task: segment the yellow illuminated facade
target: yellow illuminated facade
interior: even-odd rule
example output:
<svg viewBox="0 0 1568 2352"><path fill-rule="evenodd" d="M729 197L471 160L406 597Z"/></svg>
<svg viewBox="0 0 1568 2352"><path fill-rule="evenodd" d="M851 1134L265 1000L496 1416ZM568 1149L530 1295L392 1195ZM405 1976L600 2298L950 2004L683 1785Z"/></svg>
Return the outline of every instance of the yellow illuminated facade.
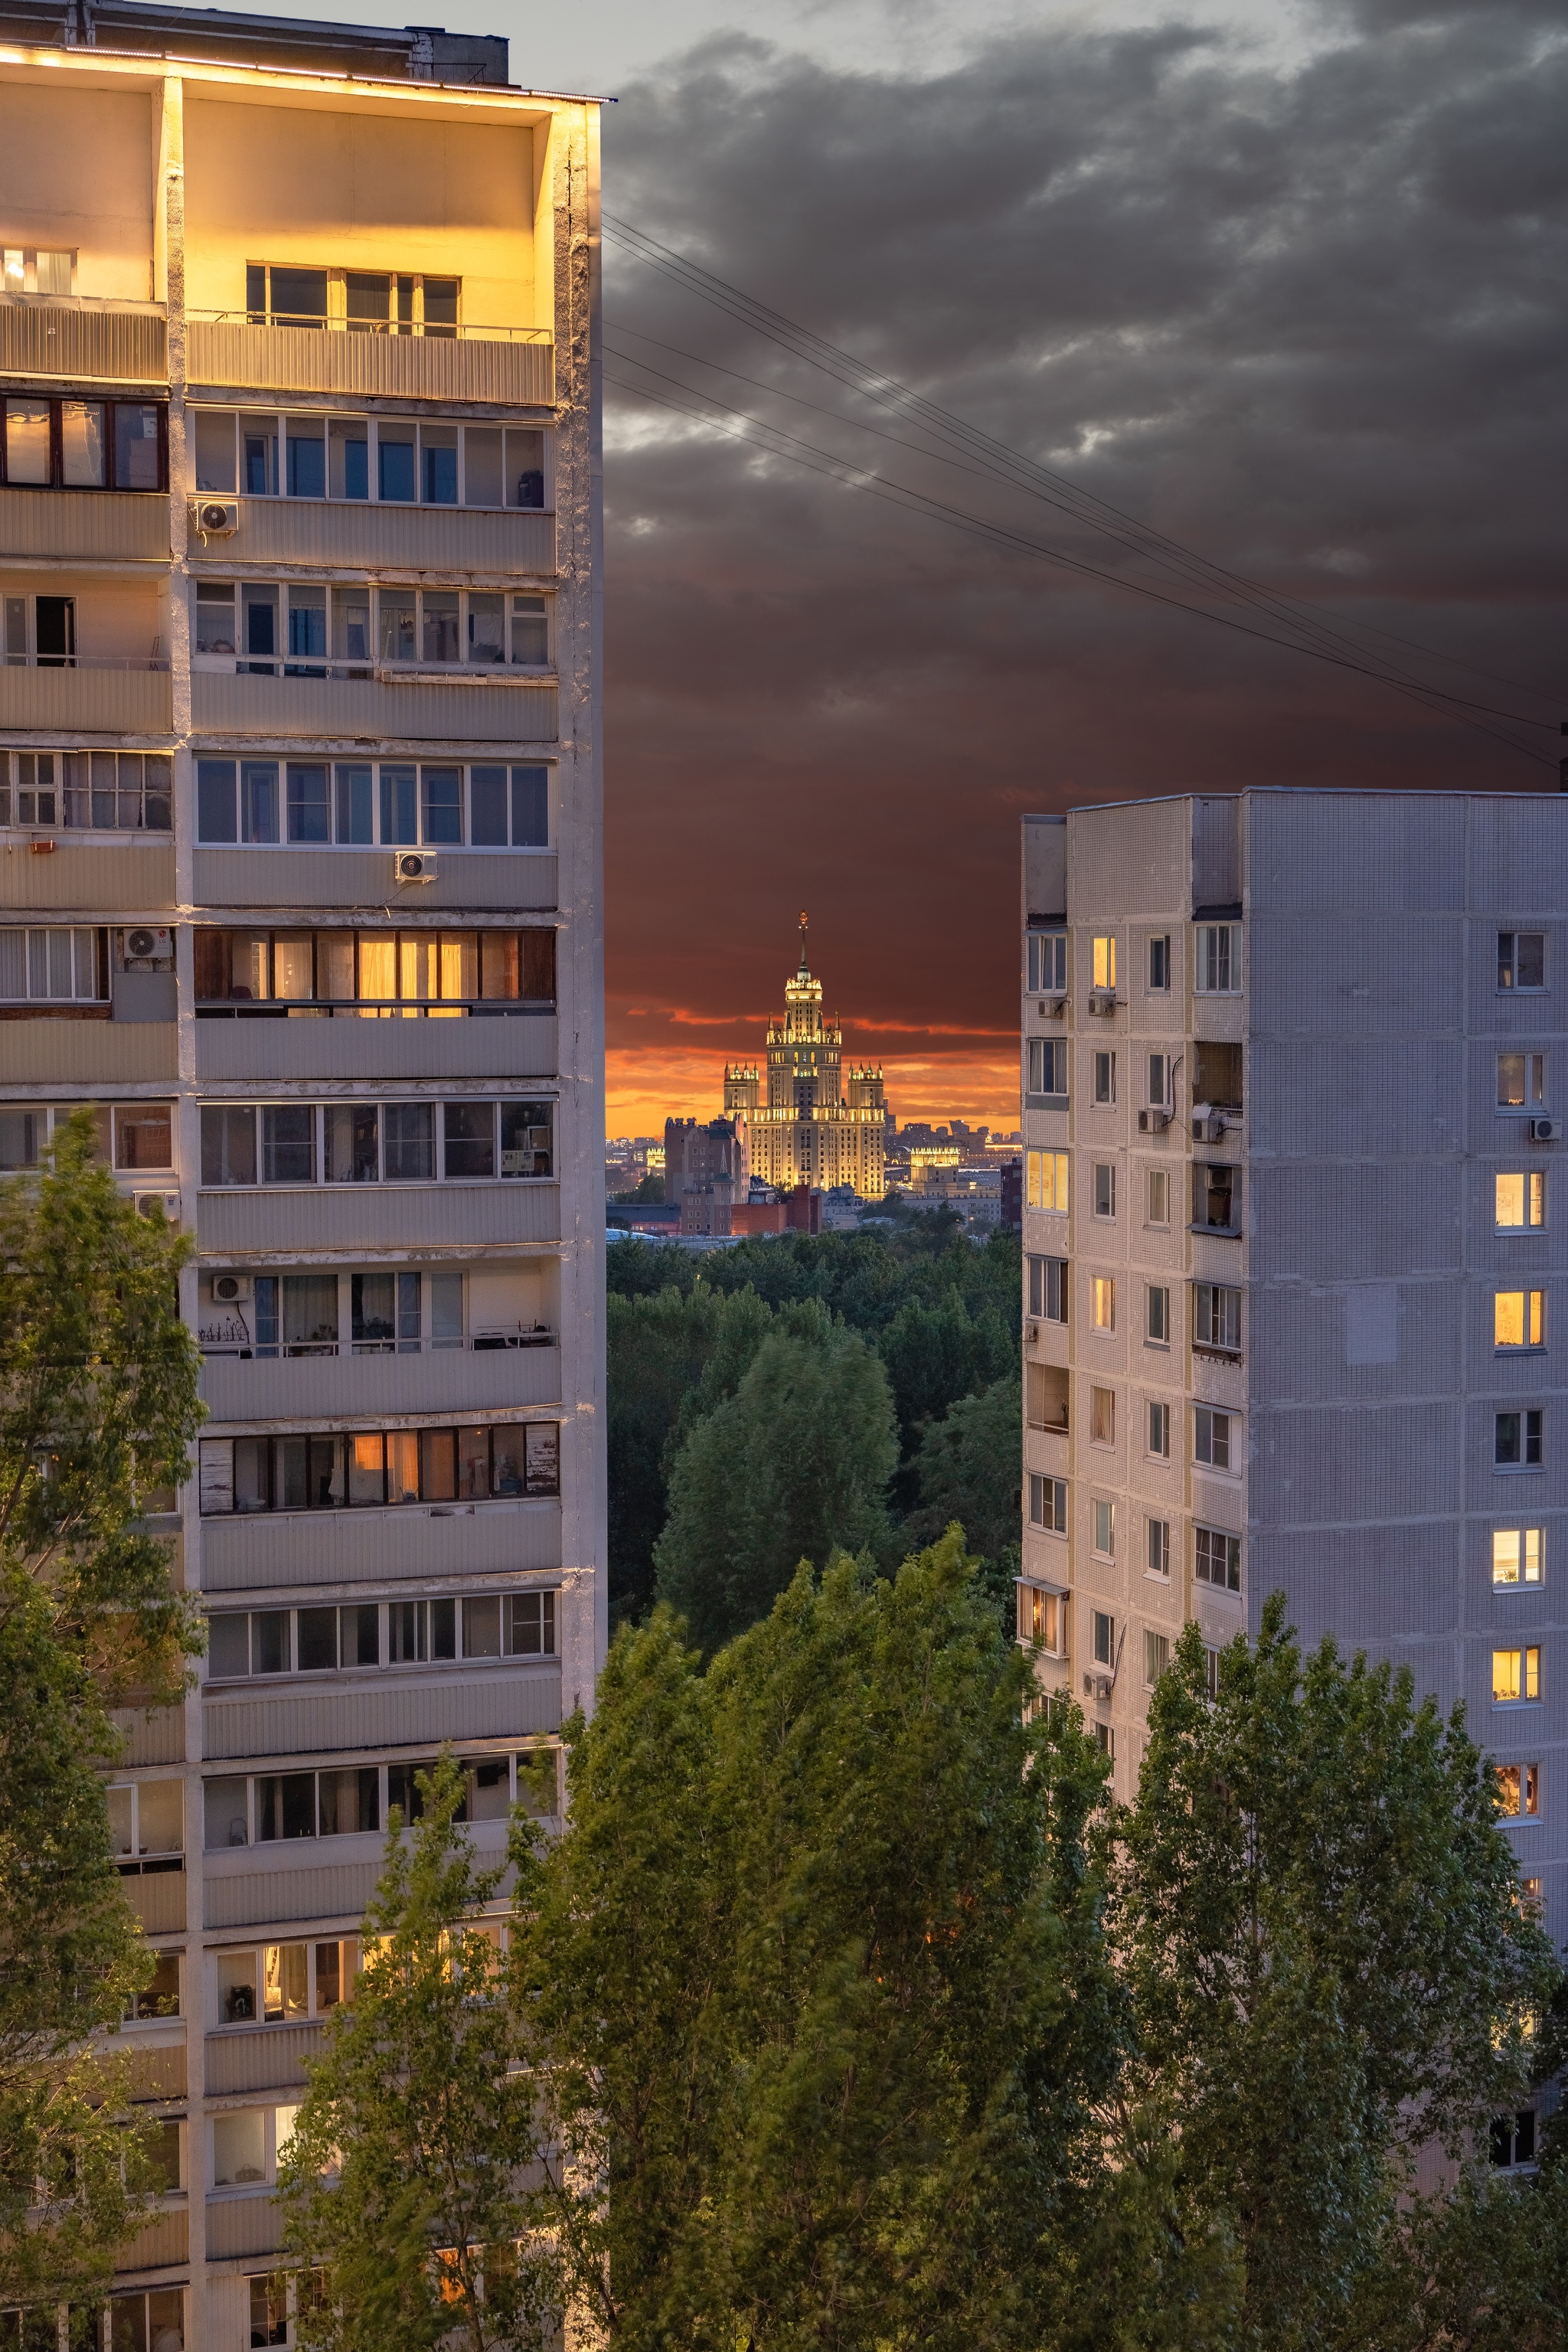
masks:
<svg viewBox="0 0 1568 2352"><path fill-rule="evenodd" d="M803 914L799 969L786 983L784 1017L770 1022L766 1036L766 1100L757 1064L728 1065L724 1075L725 1116L744 1115L750 1133L752 1176L784 1190L802 1183L826 1189L847 1184L864 1200L884 1197L885 1082L880 1066L844 1064L842 1028L823 1014L823 985L808 970Z"/></svg>

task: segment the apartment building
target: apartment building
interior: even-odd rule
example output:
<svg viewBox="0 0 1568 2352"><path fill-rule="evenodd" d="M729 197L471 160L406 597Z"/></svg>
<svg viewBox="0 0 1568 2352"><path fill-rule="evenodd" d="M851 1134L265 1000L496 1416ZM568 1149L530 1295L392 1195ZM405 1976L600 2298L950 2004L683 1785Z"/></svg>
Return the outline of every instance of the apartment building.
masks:
<svg viewBox="0 0 1568 2352"><path fill-rule="evenodd" d="M591 1701L605 1642L597 125L594 104L512 87L504 42L88 0L4 0L0 20L0 1166L34 1166L69 1105L93 1103L121 1183L196 1236L182 1303L206 1358L199 1474L158 1520L211 1622L200 1685L173 1716L134 1716L110 1803L127 1884L158 1957L155 1984L127 2027L147 2112L161 2120L167 2193L127 2258L103 2326L117 2352L226 2352L293 2340L271 2186L323 2018L349 1996L387 1813L445 1743L466 1759L474 1841L497 1851L522 1758L552 1746L563 1712Z"/></svg>
<svg viewBox="0 0 1568 2352"><path fill-rule="evenodd" d="M1265 790L1085 809L1023 824L1024 1344L1026 1412L1020 1638L1039 1643L1041 1681L1079 1699L1126 1797L1135 1788L1151 1693L1185 1621L1196 1619L1210 1652L1258 1626L1267 1595L1281 1591L1299 1632L1409 1665L1419 1691L1465 1704L1472 1734L1498 1759L1518 1864L1559 1941L1568 1933L1568 1658L1562 1597L1568 1572L1568 1394L1556 1322L1568 1225L1568 802L1552 797Z"/></svg>

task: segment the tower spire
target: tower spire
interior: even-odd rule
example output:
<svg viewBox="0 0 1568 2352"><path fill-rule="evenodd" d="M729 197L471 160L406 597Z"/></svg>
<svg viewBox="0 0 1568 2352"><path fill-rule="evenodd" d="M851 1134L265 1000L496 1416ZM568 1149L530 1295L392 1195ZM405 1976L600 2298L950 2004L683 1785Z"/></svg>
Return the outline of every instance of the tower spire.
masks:
<svg viewBox="0 0 1568 2352"><path fill-rule="evenodd" d="M806 950L807 913L803 908L799 918L801 946L799 972L801 977L808 976Z"/></svg>

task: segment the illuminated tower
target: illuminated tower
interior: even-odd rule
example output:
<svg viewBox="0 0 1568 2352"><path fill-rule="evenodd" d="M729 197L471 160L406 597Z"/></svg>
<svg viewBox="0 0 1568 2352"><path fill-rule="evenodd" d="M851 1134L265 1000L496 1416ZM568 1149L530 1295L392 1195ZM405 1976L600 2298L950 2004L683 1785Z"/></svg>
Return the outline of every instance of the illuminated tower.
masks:
<svg viewBox="0 0 1568 2352"><path fill-rule="evenodd" d="M806 956L806 915L800 917L800 959L796 972L786 982L784 1014L769 1022L766 1036L766 1102L760 1102L761 1080L756 1065L731 1065L725 1069L725 1112L743 1111L752 1130L752 1172L762 1181L785 1190L802 1182L826 1189L848 1184L861 1198L879 1199L883 1195L884 1121L883 1078L880 1066L843 1065L841 1025L823 1013L824 986L809 971Z"/></svg>

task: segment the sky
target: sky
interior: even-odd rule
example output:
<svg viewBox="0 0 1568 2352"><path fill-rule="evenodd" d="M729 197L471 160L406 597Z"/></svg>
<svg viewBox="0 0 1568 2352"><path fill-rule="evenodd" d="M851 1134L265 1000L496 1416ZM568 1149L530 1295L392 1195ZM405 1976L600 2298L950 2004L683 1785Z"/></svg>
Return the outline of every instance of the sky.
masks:
<svg viewBox="0 0 1568 2352"><path fill-rule="evenodd" d="M1017 1125L1017 819L1026 811L1249 784L1555 791L1564 679L1568 27L1559 0L1251 0L1250 5L754 5L754 0L596 1L531 19L448 0L449 27L509 33L514 81L614 96L605 124L606 405L606 962L610 1132L658 1132L667 1113L717 1112L725 1055L757 1053L809 910L811 955L854 1056L881 1058L898 1116ZM841 353L803 357L796 336L651 264L675 253ZM894 380L926 404L865 386L857 367Z"/></svg>

